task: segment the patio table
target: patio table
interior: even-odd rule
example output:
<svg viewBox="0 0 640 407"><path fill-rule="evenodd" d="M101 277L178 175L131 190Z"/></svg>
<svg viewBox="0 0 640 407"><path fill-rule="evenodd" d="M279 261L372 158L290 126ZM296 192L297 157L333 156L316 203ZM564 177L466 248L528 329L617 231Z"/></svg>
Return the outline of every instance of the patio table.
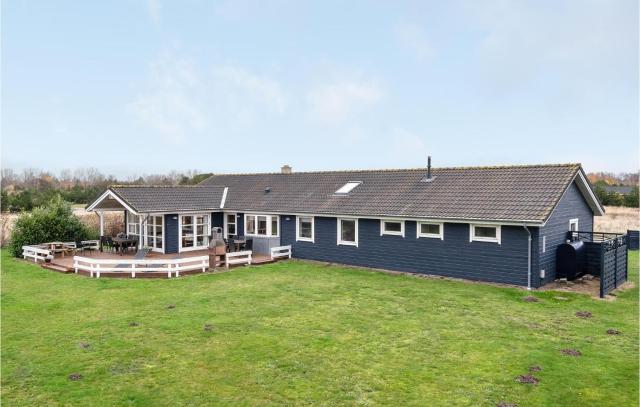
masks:
<svg viewBox="0 0 640 407"><path fill-rule="evenodd" d="M137 241L136 239L115 237L111 239L113 240L112 241L118 245L118 250L120 255L124 254L123 253L123 249L125 245L135 244Z"/></svg>

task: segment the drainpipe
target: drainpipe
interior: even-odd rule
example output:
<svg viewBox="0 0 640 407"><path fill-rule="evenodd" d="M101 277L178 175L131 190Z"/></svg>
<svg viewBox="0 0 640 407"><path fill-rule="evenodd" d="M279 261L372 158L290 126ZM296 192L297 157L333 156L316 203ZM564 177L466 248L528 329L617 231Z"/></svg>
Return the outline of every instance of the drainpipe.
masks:
<svg viewBox="0 0 640 407"><path fill-rule="evenodd" d="M531 290L531 265L532 243L532 237L531 232L527 226L523 225L524 229L527 231L528 235L528 265L527 263L528 271L528 281L527 290Z"/></svg>

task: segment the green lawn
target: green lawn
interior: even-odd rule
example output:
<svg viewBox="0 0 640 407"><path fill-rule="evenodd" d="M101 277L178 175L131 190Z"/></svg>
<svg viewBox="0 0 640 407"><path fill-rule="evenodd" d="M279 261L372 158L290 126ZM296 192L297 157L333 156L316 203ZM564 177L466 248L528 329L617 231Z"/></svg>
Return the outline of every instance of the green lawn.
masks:
<svg viewBox="0 0 640 407"><path fill-rule="evenodd" d="M638 406L638 289L622 292L615 301L605 302L572 293L533 292L539 303L522 302L525 291L479 284L426 279L292 261L169 280L131 280L97 279L55 273L11 259L2 251L2 401L4 405L246 405L305 404L338 405L368 404L403 405L495 405L503 400L521 406ZM538 385L521 384L513 380L534 365L541 366ZM638 252L631 253L632 279L638 281ZM561 354L563 348L579 349L583 356L574 357ZM593 312L591 319L575 317L577 311ZM621 335L607 335L608 328L620 329ZM68 380L71 373L82 374L80 381Z"/></svg>

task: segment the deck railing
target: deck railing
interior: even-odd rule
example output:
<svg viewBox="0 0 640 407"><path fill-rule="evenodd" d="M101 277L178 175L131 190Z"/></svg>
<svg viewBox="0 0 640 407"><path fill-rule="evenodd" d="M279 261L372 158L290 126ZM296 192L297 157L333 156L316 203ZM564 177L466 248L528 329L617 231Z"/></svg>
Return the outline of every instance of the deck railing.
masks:
<svg viewBox="0 0 640 407"><path fill-rule="evenodd" d="M173 273L177 278L181 272L185 271L200 270L204 273L209 266L209 257L205 256L191 257L179 259L102 259L74 256L74 269L76 274L80 270L89 271L91 278L95 275L98 279L102 273L109 273L113 272L124 273L130 273L132 278L135 278L136 273L155 272L160 272L167 273L167 277L171 278Z"/></svg>
<svg viewBox="0 0 640 407"><path fill-rule="evenodd" d="M286 257L291 258L292 253L291 252L292 246L288 245L286 246L272 247L270 250L271 258L272 260L276 258L282 257Z"/></svg>

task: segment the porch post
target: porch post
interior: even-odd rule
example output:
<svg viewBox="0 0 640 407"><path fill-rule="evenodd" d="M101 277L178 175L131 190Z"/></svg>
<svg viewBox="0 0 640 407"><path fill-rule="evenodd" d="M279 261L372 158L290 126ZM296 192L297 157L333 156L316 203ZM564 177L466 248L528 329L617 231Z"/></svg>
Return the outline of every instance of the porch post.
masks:
<svg viewBox="0 0 640 407"><path fill-rule="evenodd" d="M140 232L139 237L139 249L142 249L143 245L144 234L143 231L143 216L141 213L139 216L139 223L140 227L139 232Z"/></svg>
<svg viewBox="0 0 640 407"><path fill-rule="evenodd" d="M104 236L104 216L102 211L98 211L100 212L97 212L99 217L100 223L100 236Z"/></svg>

